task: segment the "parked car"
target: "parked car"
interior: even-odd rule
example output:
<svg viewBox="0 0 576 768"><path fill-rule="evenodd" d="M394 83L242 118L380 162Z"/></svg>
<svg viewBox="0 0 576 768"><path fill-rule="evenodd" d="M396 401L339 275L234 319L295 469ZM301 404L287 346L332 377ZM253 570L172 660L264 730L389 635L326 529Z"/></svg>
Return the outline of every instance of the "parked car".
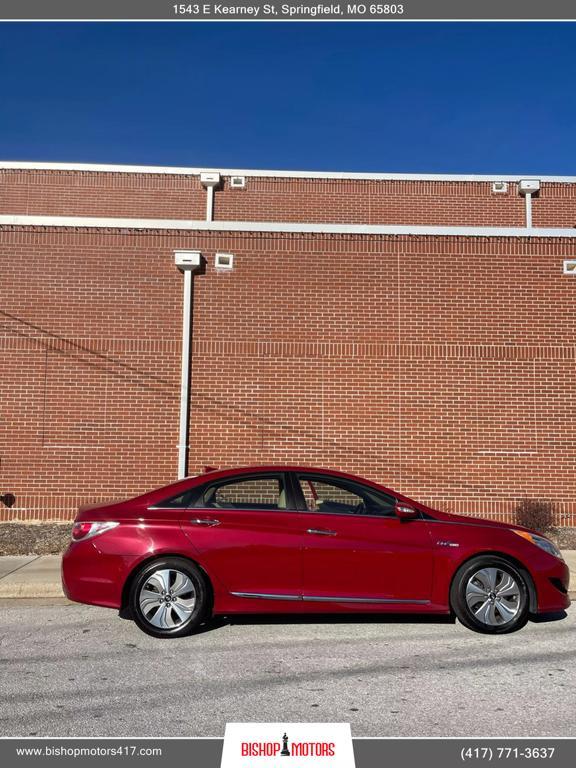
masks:
<svg viewBox="0 0 576 768"><path fill-rule="evenodd" d="M65 593L71 600L129 611L140 629L158 638L177 637L191 633L211 616L252 613L316 613L353 612L453 614L470 630L497 635L518 630L534 615L565 610L569 605L569 570L552 541L524 527L437 511L370 481L342 472L294 466L266 466L212 471L180 481L129 500L81 509L73 526L71 542L63 558L62 574Z"/></svg>

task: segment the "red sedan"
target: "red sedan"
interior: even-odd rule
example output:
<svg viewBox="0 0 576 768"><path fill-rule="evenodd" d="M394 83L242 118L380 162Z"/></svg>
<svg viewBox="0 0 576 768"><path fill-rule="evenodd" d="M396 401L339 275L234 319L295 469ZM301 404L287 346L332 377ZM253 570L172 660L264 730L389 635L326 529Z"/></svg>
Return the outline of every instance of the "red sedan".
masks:
<svg viewBox="0 0 576 768"><path fill-rule="evenodd" d="M215 614L353 612L453 614L466 626L478 632L499 634L521 629L532 615L564 611L569 605L569 570L552 541L526 528L436 511L366 479L339 472L303 467L267 466L213 471L181 481L127 501L81 509L73 528L71 543L63 558L62 575L65 594L73 601L128 610L140 628L151 635L164 638L186 635Z"/></svg>

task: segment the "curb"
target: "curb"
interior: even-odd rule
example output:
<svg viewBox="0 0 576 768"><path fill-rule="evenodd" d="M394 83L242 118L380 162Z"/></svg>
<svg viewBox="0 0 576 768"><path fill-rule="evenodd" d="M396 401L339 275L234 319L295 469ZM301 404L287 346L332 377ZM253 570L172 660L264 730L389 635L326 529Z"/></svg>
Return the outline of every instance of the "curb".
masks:
<svg viewBox="0 0 576 768"><path fill-rule="evenodd" d="M19 583L15 583L4 585L0 581L0 599L12 598L40 598L65 597L61 584L57 583L39 584Z"/></svg>

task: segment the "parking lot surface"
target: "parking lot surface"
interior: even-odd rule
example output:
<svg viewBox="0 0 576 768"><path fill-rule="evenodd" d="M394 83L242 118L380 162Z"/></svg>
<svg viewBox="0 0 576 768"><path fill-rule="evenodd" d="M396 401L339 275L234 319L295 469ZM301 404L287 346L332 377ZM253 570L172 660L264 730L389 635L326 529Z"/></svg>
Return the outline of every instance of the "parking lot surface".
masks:
<svg viewBox="0 0 576 768"><path fill-rule="evenodd" d="M198 635L168 642L150 638L111 610L45 600L9 600L0 602L0 734L6 736L222 736L227 721L297 721L350 722L354 736L576 736L576 610L562 621L532 624L516 634L499 637L481 636L447 621L333 618L261 620L246 616L234 623L219 622Z"/></svg>

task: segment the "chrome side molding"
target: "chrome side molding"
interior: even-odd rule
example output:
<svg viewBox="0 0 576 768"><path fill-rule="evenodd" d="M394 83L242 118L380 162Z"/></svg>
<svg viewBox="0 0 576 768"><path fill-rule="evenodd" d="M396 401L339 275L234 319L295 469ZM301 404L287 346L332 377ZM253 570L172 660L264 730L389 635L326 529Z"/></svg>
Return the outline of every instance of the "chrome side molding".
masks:
<svg viewBox="0 0 576 768"><path fill-rule="evenodd" d="M293 595L257 593L231 592L232 595L236 597L247 598L253 598L273 600L301 601L302 597L298 595Z"/></svg>
<svg viewBox="0 0 576 768"><path fill-rule="evenodd" d="M315 602L335 602L379 604L429 604L430 600L412 599L399 599L379 598L357 597L316 596L308 596L261 593L231 592L232 596L251 599L285 600L292 601Z"/></svg>
<svg viewBox="0 0 576 768"><path fill-rule="evenodd" d="M378 598L356 597L337 597L315 596L303 596L303 601L310 602L336 602L382 604L429 604L430 600L410 599L398 599Z"/></svg>

